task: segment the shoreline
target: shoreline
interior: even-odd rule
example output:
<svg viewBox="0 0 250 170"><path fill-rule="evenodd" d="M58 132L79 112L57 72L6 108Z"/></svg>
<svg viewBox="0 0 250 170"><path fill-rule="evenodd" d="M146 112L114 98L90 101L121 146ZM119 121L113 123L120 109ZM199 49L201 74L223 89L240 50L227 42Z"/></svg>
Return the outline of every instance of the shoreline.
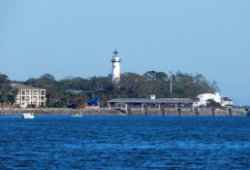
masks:
<svg viewBox="0 0 250 170"><path fill-rule="evenodd" d="M148 109L144 110L138 109L128 109L127 111L113 108L111 109L107 108L91 109L49 109L45 108L47 109L0 109L0 113L2 114L2 112L5 116L12 115L22 115L25 110L32 110L35 115L67 115L71 115L82 112L82 115L93 115L102 116L100 115L107 116L247 116L246 112L243 110L235 110L237 111L232 110L231 115L230 114L227 110L216 110L212 111L211 109L201 110L197 110L197 112L191 109L180 109L182 110L174 109L163 109L159 110L157 109Z"/></svg>

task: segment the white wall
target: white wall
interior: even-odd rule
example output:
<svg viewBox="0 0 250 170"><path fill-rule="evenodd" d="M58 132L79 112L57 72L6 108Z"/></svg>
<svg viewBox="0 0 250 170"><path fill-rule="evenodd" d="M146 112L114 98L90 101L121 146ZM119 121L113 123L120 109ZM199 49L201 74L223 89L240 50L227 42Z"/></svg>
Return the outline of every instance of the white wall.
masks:
<svg viewBox="0 0 250 170"><path fill-rule="evenodd" d="M222 99L221 104L222 106L231 105L233 105L233 101L223 101Z"/></svg>
<svg viewBox="0 0 250 170"><path fill-rule="evenodd" d="M116 62L112 62L112 81L117 80L121 79L120 78L120 58L118 56L114 56L116 57L113 57L113 61L118 61Z"/></svg>
<svg viewBox="0 0 250 170"><path fill-rule="evenodd" d="M199 102L195 103L195 106L199 105L198 106L205 104L204 105L208 104L207 103L207 100L210 99L212 99L219 103L221 103L221 95L220 97L219 93L214 94L210 93L203 93L205 94L201 94L196 97L199 98Z"/></svg>

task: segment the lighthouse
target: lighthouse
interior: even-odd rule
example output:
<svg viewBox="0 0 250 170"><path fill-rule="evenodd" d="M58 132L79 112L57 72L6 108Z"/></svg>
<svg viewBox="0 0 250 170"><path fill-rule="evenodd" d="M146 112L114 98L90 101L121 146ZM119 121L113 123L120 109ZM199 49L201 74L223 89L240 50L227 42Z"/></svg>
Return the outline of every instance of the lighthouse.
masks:
<svg viewBox="0 0 250 170"><path fill-rule="evenodd" d="M121 60L118 55L118 53L115 49L114 55L112 60L111 58L112 66L112 82L119 82L120 76L120 64Z"/></svg>

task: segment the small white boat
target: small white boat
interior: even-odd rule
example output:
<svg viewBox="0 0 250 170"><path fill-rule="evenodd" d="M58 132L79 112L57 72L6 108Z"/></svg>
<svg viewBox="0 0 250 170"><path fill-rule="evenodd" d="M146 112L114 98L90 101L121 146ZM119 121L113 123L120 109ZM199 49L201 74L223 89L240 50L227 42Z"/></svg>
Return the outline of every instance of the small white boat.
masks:
<svg viewBox="0 0 250 170"><path fill-rule="evenodd" d="M24 112L22 116L24 120L25 119L34 119L34 115L33 112L32 112L28 110Z"/></svg>
<svg viewBox="0 0 250 170"><path fill-rule="evenodd" d="M73 117L82 117L82 113L80 112L81 113L75 113L77 114L70 116Z"/></svg>

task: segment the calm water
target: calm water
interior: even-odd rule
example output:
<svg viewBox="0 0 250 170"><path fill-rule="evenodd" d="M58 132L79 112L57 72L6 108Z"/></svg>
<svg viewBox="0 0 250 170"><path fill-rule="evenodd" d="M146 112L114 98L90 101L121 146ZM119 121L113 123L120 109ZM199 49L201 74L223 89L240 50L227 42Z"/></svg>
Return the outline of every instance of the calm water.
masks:
<svg viewBox="0 0 250 170"><path fill-rule="evenodd" d="M36 116L34 120L24 120L19 116L5 116L0 118L0 169L168 169L250 169L250 117L158 117L150 116L146 117L106 116L87 116L80 118L72 118L68 116Z"/></svg>

